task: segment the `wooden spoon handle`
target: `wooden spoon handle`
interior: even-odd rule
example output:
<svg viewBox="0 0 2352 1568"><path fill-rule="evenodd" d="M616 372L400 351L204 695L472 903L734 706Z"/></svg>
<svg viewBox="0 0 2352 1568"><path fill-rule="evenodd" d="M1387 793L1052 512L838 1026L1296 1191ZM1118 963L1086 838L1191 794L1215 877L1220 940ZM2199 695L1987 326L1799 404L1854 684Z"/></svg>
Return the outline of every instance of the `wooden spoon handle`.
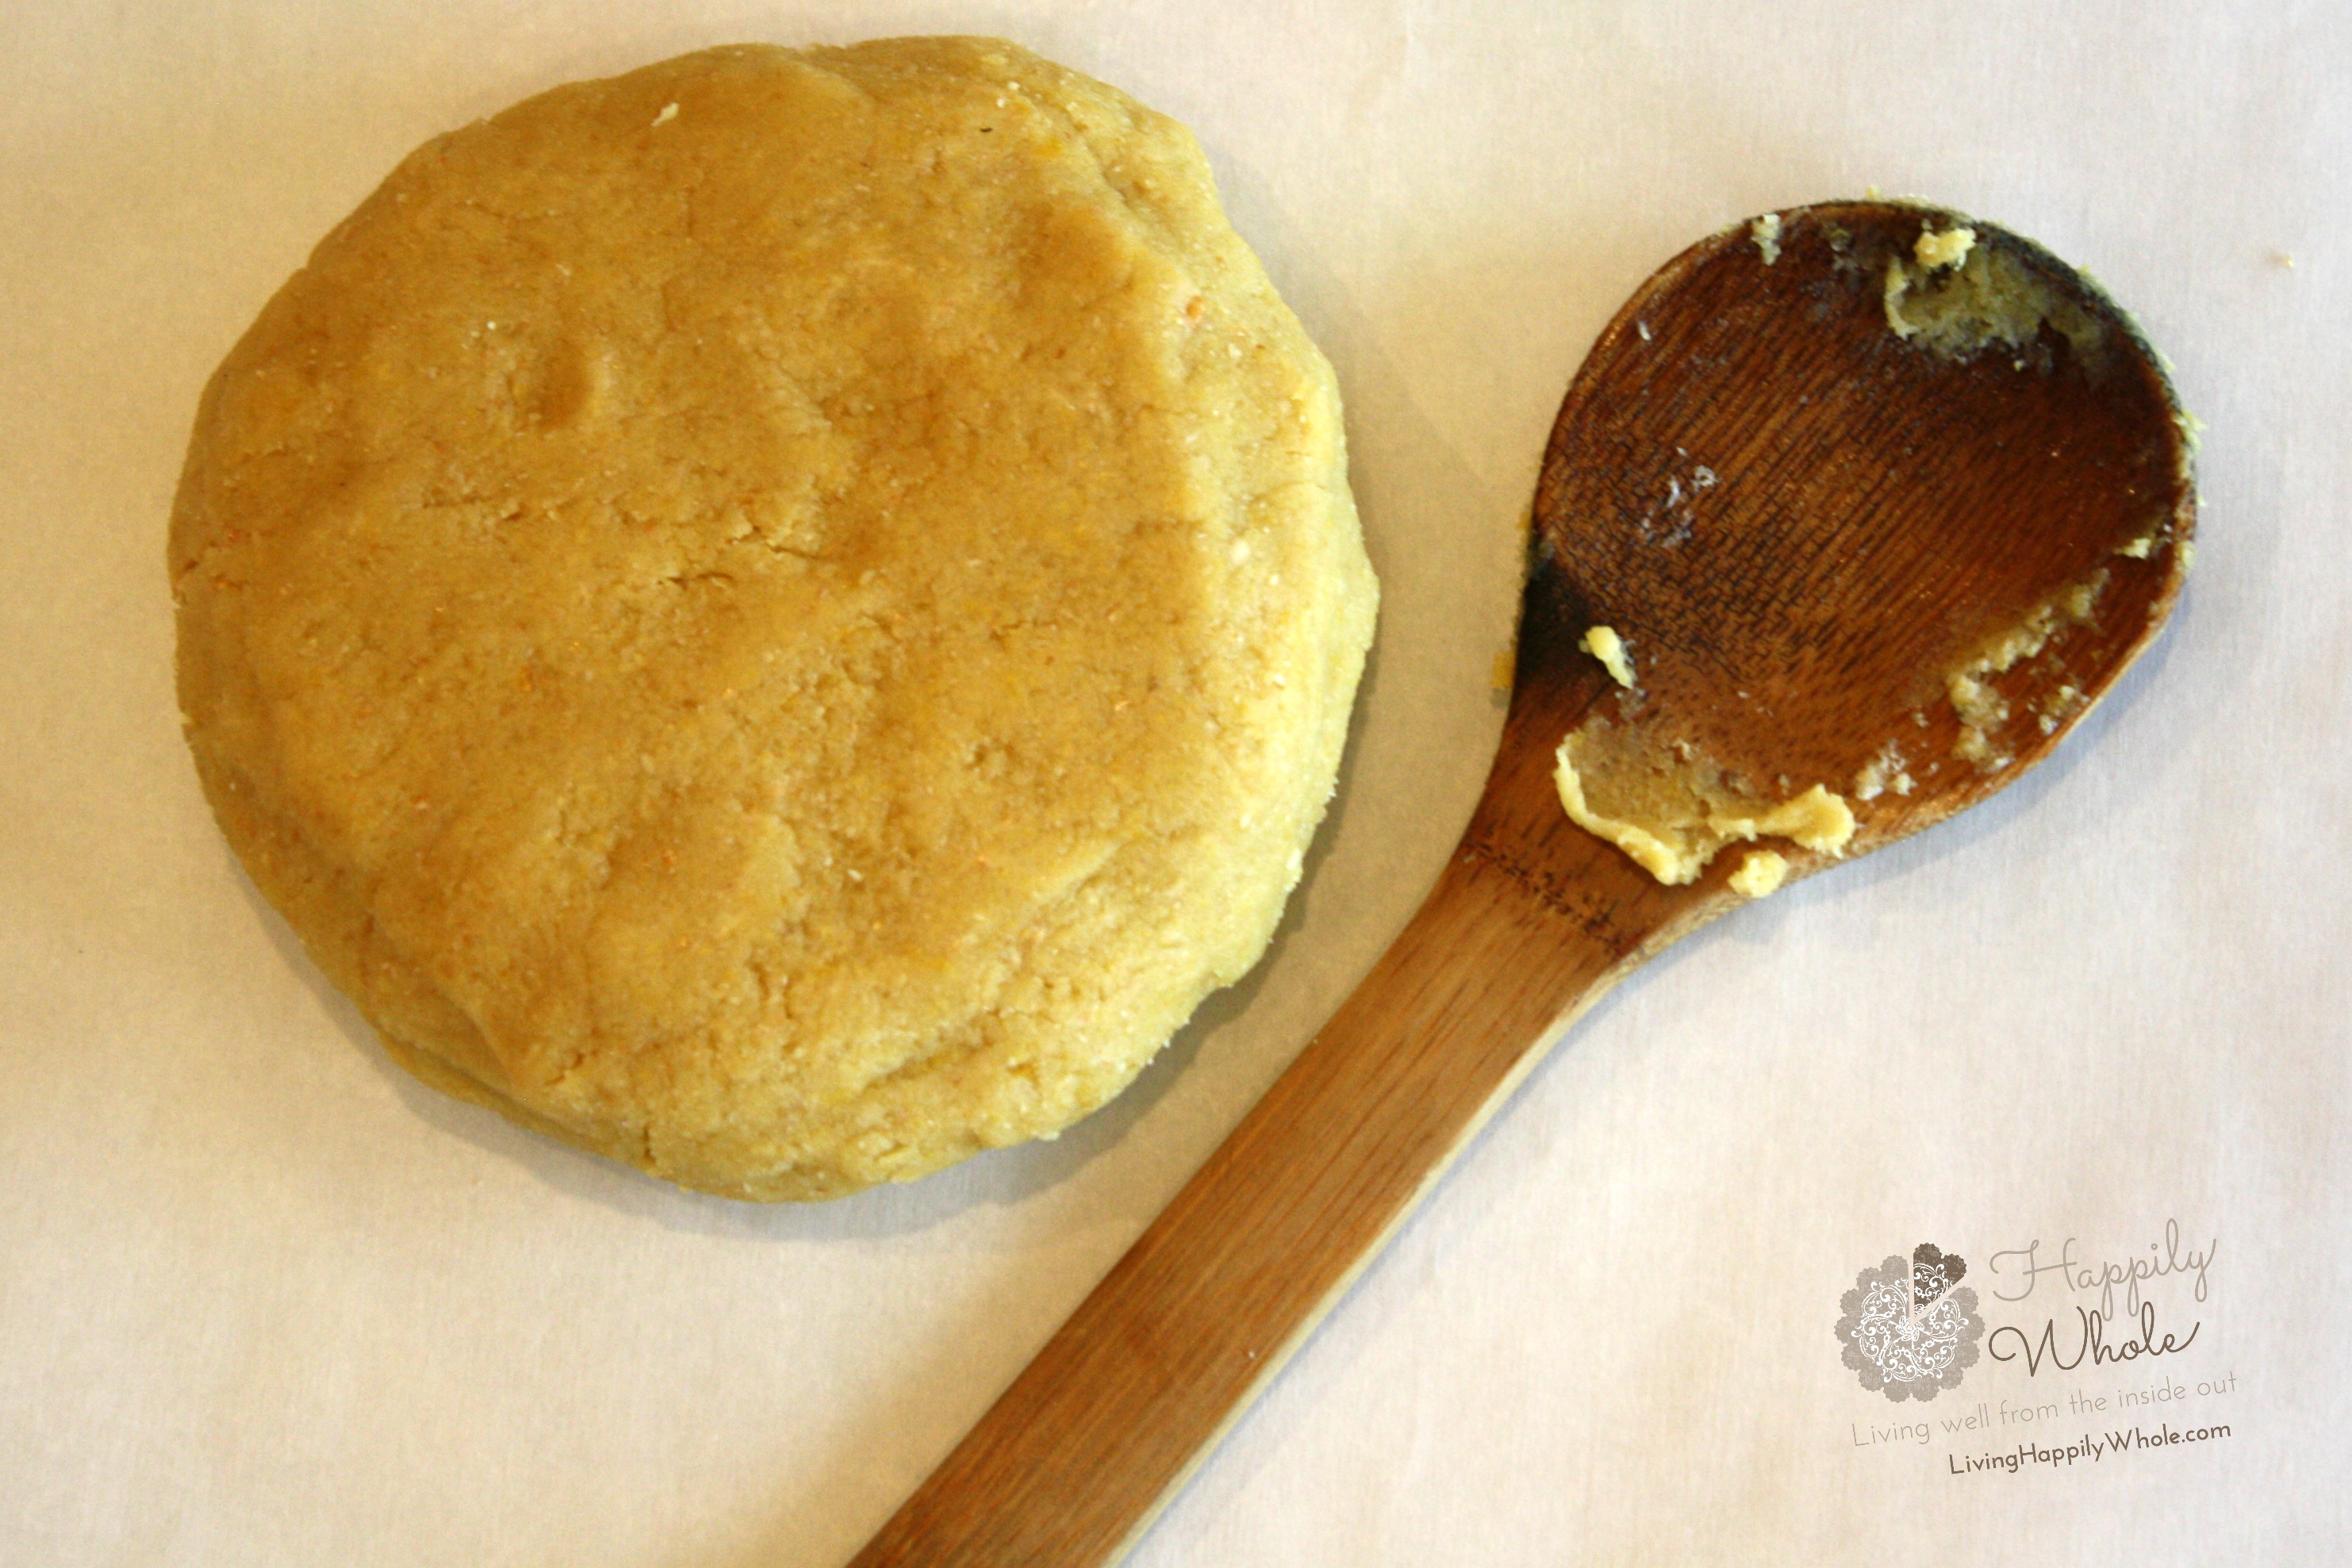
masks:
<svg viewBox="0 0 2352 1568"><path fill-rule="evenodd" d="M852 1568L1045 1565L1076 1568L1115 1561L1131 1546L1213 1443L1309 1333L1576 1010L1650 946L1580 916L1480 845L1475 826L1419 913L1340 1010L946 1460L856 1559ZM1588 841L1603 885L1640 877L1597 841Z"/></svg>

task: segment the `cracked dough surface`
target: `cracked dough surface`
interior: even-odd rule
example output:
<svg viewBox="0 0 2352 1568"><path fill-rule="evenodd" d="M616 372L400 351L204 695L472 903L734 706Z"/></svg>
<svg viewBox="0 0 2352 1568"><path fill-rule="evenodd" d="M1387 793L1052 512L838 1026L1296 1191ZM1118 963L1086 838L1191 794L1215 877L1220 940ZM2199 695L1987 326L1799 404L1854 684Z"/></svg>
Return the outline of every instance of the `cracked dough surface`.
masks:
<svg viewBox="0 0 2352 1568"><path fill-rule="evenodd" d="M684 1185L754 1199L827 1197L1064 1127L1123 1087L1209 991L1235 978L1264 951L1331 789L1376 600L1350 497L1334 378L1220 210L1190 133L1100 84L989 39L902 39L835 49L722 48L551 91L425 145L320 245L216 371L202 403L171 527L183 718L209 800L253 879L406 1067L431 1084Z"/></svg>

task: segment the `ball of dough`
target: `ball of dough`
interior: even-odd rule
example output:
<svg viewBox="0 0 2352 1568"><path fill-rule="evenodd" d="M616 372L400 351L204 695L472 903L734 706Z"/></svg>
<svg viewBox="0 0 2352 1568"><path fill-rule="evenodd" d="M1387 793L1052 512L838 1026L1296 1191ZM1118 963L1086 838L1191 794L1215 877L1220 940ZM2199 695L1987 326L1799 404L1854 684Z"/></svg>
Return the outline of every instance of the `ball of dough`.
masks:
<svg viewBox="0 0 2352 1568"><path fill-rule="evenodd" d="M895 39L841 48L725 47L551 91L425 145L320 244L218 369L202 402L170 532L184 724L212 808L255 882L407 1069L431 1085L680 1184L749 1199L825 1198L1063 1128L1124 1087L1209 991L1239 977L1264 951L1332 787L1377 596L1349 494L1334 377L1219 210L1209 169L1189 132L1101 84L990 39Z"/></svg>

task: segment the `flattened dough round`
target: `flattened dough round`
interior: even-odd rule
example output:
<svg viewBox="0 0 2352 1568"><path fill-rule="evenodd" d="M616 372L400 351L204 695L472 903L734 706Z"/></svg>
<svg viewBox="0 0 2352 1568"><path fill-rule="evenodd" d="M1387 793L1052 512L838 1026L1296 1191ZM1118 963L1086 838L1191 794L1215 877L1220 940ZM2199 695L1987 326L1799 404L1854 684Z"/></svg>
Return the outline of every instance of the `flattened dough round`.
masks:
<svg viewBox="0 0 2352 1568"><path fill-rule="evenodd" d="M1376 596L1349 495L1334 378L1222 213L1190 133L1105 86L990 39L897 39L837 49L722 48L551 91L425 145L318 247L226 360L203 400L172 523L182 707L207 797L252 878L420 1079L688 1186L759 1199L829 1197L1066 1126L1124 1086L1197 1004L1263 952L1332 787Z"/></svg>

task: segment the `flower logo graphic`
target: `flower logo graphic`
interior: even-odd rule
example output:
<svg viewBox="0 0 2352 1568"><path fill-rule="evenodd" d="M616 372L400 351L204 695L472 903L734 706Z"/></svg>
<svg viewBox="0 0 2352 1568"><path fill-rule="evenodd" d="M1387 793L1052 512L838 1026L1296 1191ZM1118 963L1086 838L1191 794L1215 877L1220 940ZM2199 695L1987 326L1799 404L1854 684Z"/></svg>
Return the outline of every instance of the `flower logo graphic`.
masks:
<svg viewBox="0 0 2352 1568"><path fill-rule="evenodd" d="M1966 1368L1975 1364L1985 1325L1977 1313L1976 1292L1958 1283L1967 1271L1964 1259L1922 1242L1908 1260L1891 1255L1877 1268L1862 1270L1842 1301L1843 1313L1834 1330L1843 1347L1843 1361L1857 1373L1864 1389L1883 1392L1890 1401L1933 1399L1941 1389L1957 1387Z"/></svg>

